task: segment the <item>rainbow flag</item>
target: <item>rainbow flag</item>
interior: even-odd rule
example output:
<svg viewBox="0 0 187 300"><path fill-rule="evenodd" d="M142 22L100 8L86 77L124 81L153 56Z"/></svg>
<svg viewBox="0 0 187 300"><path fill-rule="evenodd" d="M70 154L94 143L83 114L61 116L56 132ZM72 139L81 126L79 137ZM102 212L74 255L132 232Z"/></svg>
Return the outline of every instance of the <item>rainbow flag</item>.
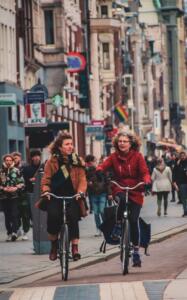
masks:
<svg viewBox="0 0 187 300"><path fill-rule="evenodd" d="M121 104L119 104L114 107L114 112L116 116L120 121L121 122L126 122L127 124L128 120L128 112L125 106Z"/></svg>

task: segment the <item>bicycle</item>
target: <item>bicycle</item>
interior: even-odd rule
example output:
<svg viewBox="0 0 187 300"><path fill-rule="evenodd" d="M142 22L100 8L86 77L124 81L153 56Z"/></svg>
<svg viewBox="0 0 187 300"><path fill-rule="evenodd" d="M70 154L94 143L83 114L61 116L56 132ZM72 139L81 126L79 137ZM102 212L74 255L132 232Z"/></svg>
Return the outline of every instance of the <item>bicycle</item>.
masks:
<svg viewBox="0 0 187 300"><path fill-rule="evenodd" d="M67 203L71 200L79 196L83 199L84 195L83 193L78 193L72 196L58 196L52 193L49 192L45 195L49 195L57 199L61 199L63 203L63 208L62 223L59 236L58 243L58 258L60 259L61 271L62 276L62 280L67 281L68 277L69 265L69 248L70 244L69 237L67 221Z"/></svg>
<svg viewBox="0 0 187 300"><path fill-rule="evenodd" d="M125 275L129 273L129 260L132 255L132 246L130 238L130 225L128 217L128 199L129 201L128 195L130 190L134 190L138 187L146 183L142 182L140 182L136 185L132 187L126 187L122 186L115 181L111 180L110 182L114 184L120 188L120 189L125 191L125 204L126 202L124 213L123 211L123 215L121 223L121 230L120 249L120 258L122 265L122 274Z"/></svg>

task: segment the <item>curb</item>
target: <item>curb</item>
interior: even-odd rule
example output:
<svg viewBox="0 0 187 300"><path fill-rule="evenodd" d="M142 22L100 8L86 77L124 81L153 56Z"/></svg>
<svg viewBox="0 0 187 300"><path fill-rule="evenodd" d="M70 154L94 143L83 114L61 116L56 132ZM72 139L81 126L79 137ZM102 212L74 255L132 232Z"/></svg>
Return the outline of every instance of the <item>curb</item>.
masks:
<svg viewBox="0 0 187 300"><path fill-rule="evenodd" d="M7 289L13 289L22 285L22 286L28 284L34 283L35 281L44 279L60 273L60 266L55 266L55 267L42 271L36 273L30 274L24 277L20 277L19 279L14 280L11 282L4 284L0 284L0 293ZM75 262L73 262L72 266L70 263L70 266L69 271L74 270L82 268L93 265L100 262L109 260L118 255L119 253L119 248L120 247L116 246L111 249L107 250L107 253L103 254L104 253L96 253L91 256L87 257L84 258L79 261ZM187 231L187 224L185 225L181 225L172 229L170 229L158 234L155 234L152 236L150 244L158 243L163 241L176 235Z"/></svg>

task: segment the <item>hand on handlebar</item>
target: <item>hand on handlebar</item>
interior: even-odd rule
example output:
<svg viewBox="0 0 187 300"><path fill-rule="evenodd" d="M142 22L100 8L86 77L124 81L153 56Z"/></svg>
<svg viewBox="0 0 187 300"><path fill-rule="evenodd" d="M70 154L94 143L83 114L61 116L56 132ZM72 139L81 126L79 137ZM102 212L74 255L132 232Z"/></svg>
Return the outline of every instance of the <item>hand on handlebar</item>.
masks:
<svg viewBox="0 0 187 300"><path fill-rule="evenodd" d="M82 192L78 192L80 193L76 196L76 200L78 200L82 198L85 198L85 194Z"/></svg>
<svg viewBox="0 0 187 300"><path fill-rule="evenodd" d="M146 182L144 186L145 192L145 194L146 196L150 194L151 192L151 182L147 182L147 184Z"/></svg>
<svg viewBox="0 0 187 300"><path fill-rule="evenodd" d="M47 192L45 192L40 196L43 198L48 200L49 202L51 199L51 195L49 195L49 192L45 191Z"/></svg>

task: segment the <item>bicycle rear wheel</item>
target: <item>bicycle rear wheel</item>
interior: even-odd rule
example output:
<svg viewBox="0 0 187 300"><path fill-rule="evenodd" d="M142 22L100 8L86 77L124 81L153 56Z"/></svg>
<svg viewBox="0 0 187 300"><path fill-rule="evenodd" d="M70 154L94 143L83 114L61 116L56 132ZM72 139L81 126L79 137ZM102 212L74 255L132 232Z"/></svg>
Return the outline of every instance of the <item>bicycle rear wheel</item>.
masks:
<svg viewBox="0 0 187 300"><path fill-rule="evenodd" d="M64 224L62 227L60 234L59 245L59 255L61 267L62 280L66 281L68 278L69 259L69 243L68 228L67 224Z"/></svg>
<svg viewBox="0 0 187 300"><path fill-rule="evenodd" d="M130 249L130 239L129 228L129 224L128 220L124 220L124 222L122 224L122 233L121 244L121 248L120 257L122 265L122 271L123 275L124 275L128 274L129 270L128 271L129 267Z"/></svg>

